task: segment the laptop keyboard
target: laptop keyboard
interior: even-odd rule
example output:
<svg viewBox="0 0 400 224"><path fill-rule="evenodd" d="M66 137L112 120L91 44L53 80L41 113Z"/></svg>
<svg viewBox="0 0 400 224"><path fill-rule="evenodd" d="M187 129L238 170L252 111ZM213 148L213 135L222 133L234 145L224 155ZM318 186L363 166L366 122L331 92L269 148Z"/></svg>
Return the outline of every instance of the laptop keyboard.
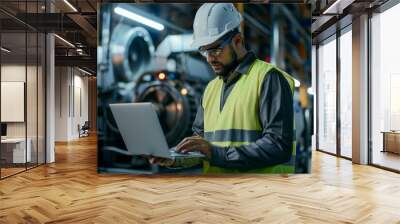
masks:
<svg viewBox="0 0 400 224"><path fill-rule="evenodd" d="M202 153L198 152L191 152L183 153L179 153L174 150L170 150L170 155L173 157L204 157L204 155Z"/></svg>

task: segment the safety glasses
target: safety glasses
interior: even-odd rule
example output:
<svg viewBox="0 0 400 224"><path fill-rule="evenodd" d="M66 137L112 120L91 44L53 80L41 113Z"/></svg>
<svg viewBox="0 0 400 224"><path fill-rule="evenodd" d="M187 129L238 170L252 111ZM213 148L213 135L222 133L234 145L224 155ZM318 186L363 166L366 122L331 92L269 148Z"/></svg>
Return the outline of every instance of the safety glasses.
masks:
<svg viewBox="0 0 400 224"><path fill-rule="evenodd" d="M199 50L200 54L204 57L207 58L210 54L210 56L217 57L222 53L224 47L230 43L232 39L233 35L230 35L229 37L224 40L221 44L214 48L205 50Z"/></svg>

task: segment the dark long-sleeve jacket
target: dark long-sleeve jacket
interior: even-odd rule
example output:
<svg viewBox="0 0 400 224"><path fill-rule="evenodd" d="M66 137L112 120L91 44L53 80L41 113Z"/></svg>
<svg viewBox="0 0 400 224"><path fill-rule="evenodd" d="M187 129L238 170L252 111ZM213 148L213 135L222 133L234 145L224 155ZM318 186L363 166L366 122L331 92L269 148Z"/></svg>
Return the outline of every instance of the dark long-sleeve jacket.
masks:
<svg viewBox="0 0 400 224"><path fill-rule="evenodd" d="M278 70L271 70L264 78L259 99L259 116L262 127L262 137L250 144L233 147L225 147L213 146L211 154L210 165L225 168L238 168L249 169L275 165L289 161L292 153L293 129L293 99L291 90L289 84L283 75ZM221 100L220 111L222 109L235 84L241 75L246 75L247 71L256 58L253 53L248 53L228 78L224 79L223 90L221 96ZM194 135L204 136L204 110L200 103L193 126ZM185 166L196 163L195 159L191 161L176 161L176 165Z"/></svg>

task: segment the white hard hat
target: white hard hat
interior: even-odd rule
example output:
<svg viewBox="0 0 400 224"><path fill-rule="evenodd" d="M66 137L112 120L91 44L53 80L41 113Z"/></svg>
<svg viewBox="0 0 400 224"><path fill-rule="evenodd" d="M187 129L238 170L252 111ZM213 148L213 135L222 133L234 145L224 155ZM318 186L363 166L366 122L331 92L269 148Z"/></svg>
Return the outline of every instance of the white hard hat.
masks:
<svg viewBox="0 0 400 224"><path fill-rule="evenodd" d="M191 47L198 49L203 46L208 45L216 41L223 36L234 29L239 27L242 20L242 17L232 3L205 3L200 7L196 13L193 25L193 41Z"/></svg>

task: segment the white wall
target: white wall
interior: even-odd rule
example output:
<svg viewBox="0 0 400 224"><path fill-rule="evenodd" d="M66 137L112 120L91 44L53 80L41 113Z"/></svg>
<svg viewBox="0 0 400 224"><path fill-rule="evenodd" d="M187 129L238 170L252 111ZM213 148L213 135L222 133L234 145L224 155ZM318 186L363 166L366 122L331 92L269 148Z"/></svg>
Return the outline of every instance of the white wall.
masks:
<svg viewBox="0 0 400 224"><path fill-rule="evenodd" d="M78 124L83 125L88 119L88 78L81 72L77 69L72 67L56 67L56 76L55 107L55 122L56 124L55 141L67 141L79 138L78 128Z"/></svg>
<svg viewBox="0 0 400 224"><path fill-rule="evenodd" d="M73 127L72 131L72 135L76 137L78 137L78 130L77 128L78 124L83 125L85 121L88 121L88 78L86 75L85 77L81 76L84 73L79 73L79 75L74 74L74 87L75 85L74 92L74 106L73 111L72 127ZM77 71L76 69L75 72Z"/></svg>
<svg viewBox="0 0 400 224"><path fill-rule="evenodd" d="M68 141L68 118L69 114L68 107L68 102L69 98L68 94L69 90L68 91L70 81L70 77L68 75L68 67L56 67L55 70L55 115L55 141Z"/></svg>

